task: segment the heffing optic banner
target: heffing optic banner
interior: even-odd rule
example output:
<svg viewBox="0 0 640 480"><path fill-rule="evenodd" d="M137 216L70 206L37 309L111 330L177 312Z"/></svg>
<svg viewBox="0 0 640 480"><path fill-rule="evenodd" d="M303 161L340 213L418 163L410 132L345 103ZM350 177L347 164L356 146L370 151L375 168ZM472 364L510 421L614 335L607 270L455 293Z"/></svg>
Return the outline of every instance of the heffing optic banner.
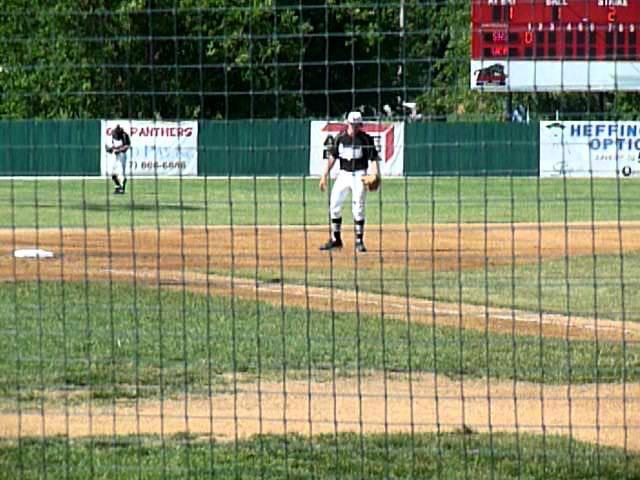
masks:
<svg viewBox="0 0 640 480"><path fill-rule="evenodd" d="M572 177L632 177L640 175L640 121L542 121L540 125L540 177L557 177L561 176Z"/></svg>
<svg viewBox="0 0 640 480"><path fill-rule="evenodd" d="M111 145L113 129L118 125L130 136L131 147L127 153L126 174L134 176L198 176L198 121L156 121L116 120L101 120L101 173L108 176L110 171L109 167L115 156L106 152L104 145Z"/></svg>

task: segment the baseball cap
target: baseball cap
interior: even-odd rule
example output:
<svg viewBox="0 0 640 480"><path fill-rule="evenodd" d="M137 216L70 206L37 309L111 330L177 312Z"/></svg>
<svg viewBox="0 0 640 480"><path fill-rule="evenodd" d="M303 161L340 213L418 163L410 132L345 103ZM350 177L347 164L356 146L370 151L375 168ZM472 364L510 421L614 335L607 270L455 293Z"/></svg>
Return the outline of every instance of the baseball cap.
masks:
<svg viewBox="0 0 640 480"><path fill-rule="evenodd" d="M361 124L362 122L362 114L358 111L353 111L348 114L347 121L350 124Z"/></svg>

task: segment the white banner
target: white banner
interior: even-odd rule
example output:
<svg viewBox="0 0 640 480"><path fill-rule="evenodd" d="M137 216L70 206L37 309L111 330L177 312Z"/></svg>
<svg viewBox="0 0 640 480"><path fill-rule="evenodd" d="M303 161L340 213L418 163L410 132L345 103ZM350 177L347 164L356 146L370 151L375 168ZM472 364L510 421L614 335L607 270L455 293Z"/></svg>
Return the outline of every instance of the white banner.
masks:
<svg viewBox="0 0 640 480"><path fill-rule="evenodd" d="M388 123L372 123L365 122L361 128L373 137L380 159L379 165L382 176L402 176L404 172L404 123L400 122ZM322 121L312 121L310 125L310 158L309 171L312 176L318 176L322 174L327 158L327 150L340 132L346 129L346 123ZM336 177L339 171L339 162L336 162L331 172L332 179Z"/></svg>
<svg viewBox="0 0 640 480"><path fill-rule="evenodd" d="M131 141L131 147L127 153L126 175L135 176L196 176L198 172L198 121L186 121L174 122L168 121L102 120L101 125L101 171L103 175L109 176L111 162L115 161L115 156L106 152L103 145L111 145L111 134L116 125L120 125L125 132L129 134Z"/></svg>
<svg viewBox="0 0 640 480"><path fill-rule="evenodd" d="M607 121L545 121L540 123L540 176L545 177L565 176L570 177L631 177L640 175L640 122L626 121L617 122Z"/></svg>
<svg viewBox="0 0 640 480"><path fill-rule="evenodd" d="M470 65L471 72L470 79L470 89L480 89L486 91L608 91L614 90L623 91L636 91L640 89L640 61L603 61L513 60L509 61L485 59L486 60L471 60Z"/></svg>

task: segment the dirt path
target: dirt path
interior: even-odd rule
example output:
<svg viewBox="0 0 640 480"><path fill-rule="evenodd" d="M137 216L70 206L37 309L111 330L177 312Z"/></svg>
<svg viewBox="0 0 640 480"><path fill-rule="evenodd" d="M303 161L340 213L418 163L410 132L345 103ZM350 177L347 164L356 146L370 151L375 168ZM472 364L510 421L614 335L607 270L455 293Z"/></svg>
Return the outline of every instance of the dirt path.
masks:
<svg viewBox="0 0 640 480"><path fill-rule="evenodd" d="M224 441L245 438L258 433L288 433L313 434L341 432L423 432L450 431L467 427L480 432L509 432L570 435L579 440L640 451L640 385L541 386L536 384L474 380L456 381L430 374L417 375L412 378L384 377L378 374L360 379L340 379L335 382L291 381L285 383L239 384L237 394L216 395L211 398L168 399L163 402L143 401L136 407L130 403L104 408L73 407L66 411L56 406L41 411L28 411L0 414L0 437L65 435L73 437L98 435L171 434L182 432L213 437Z"/></svg>
<svg viewBox="0 0 640 480"><path fill-rule="evenodd" d="M256 290L261 301L319 309L382 315L390 321L409 321L510 333L618 342L640 340L640 324L472 306L386 295L276 283L261 283L237 276L211 275L206 271L277 270L321 271L360 268L381 269L391 265L429 272L527 263L568 256L640 251L640 223L623 224L517 225L459 225L369 228L368 240L370 254L356 258L348 249L330 257L317 251L317 246L326 238L326 229L261 228L212 228L111 230L0 230L0 280L95 280L134 281L149 284L256 300ZM141 401L137 408L123 403L116 408L87 410L86 406L63 411L59 402L46 406L43 417L40 411L7 412L0 415L0 437L63 434L73 436L142 433L174 433L187 431L227 439L259 433L359 431L410 431L413 418L414 431L451 430L465 426L481 431L509 431L570 434L578 439L640 450L640 385L544 386L522 383L469 380L456 381L425 374L412 378L385 378L376 373L360 381L340 379L336 383L291 381L284 384L271 383L253 384L240 384L237 395L226 394L207 399L193 398L163 401ZM16 248L36 246L54 251L58 258L46 261L14 260L10 253Z"/></svg>

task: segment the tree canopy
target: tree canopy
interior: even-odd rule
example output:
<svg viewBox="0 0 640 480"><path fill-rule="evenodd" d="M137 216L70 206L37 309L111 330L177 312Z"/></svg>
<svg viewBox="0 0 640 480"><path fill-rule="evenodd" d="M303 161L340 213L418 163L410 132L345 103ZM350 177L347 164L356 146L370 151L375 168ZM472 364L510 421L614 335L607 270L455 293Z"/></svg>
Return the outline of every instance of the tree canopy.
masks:
<svg viewBox="0 0 640 480"><path fill-rule="evenodd" d="M501 118L506 100L524 105L538 114L608 112L633 117L637 111L637 94L626 93L518 94L483 93L469 90L470 6L469 0L361 0L357 2L333 0L288 1L266 0L235 1L227 0L64 0L5 0L0 28L3 45L0 55L0 118L100 118L124 116L132 118L247 118L336 117L355 107L364 110L365 115L377 117L390 108L396 114L402 101L416 102L424 118L436 120L458 118Z"/></svg>

